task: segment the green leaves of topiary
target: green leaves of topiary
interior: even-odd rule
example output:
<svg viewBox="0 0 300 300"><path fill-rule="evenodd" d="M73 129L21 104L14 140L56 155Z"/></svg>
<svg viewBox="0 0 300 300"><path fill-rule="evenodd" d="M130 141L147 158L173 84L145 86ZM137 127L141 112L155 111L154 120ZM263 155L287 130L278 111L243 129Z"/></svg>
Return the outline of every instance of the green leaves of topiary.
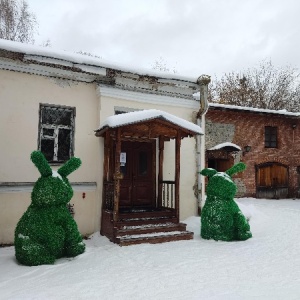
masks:
<svg viewBox="0 0 300 300"><path fill-rule="evenodd" d="M70 160L65 163L62 167L58 169L58 172L61 176L66 177L80 167L81 163L81 160L79 158L73 157Z"/></svg>
<svg viewBox="0 0 300 300"><path fill-rule="evenodd" d="M38 169L41 175L44 176L48 176L52 174L52 170L44 156L40 151L33 151L31 154L31 159L34 164Z"/></svg>
<svg viewBox="0 0 300 300"><path fill-rule="evenodd" d="M226 241L241 240L245 240L252 237L252 233L250 231L250 226L246 219L240 210L234 199L236 191L236 186L231 177L232 175L242 171L247 167L244 163L238 163L225 172L218 172L214 169L208 168L201 170L201 174L210 178L206 189L207 191L207 198L201 214L201 234L202 238Z"/></svg>
<svg viewBox="0 0 300 300"><path fill-rule="evenodd" d="M237 173L244 171L246 169L246 165L242 162L240 162L236 164L225 172L227 174L230 176L231 176Z"/></svg>
<svg viewBox="0 0 300 300"><path fill-rule="evenodd" d="M200 172L201 175L211 177L217 173L218 172L214 169L210 168L205 168L207 169L204 169L201 171Z"/></svg>
<svg viewBox="0 0 300 300"><path fill-rule="evenodd" d="M15 252L17 260L21 263L29 266L45 264L53 264L56 259L64 256L73 257L83 253L85 249L85 245L83 242L76 223L69 213L66 205L71 199L73 195L73 191L67 177L70 174L80 166L81 162L79 158L72 158L56 172L51 169L42 153L38 151L34 151L31 155L31 159L42 175L35 184L31 196L31 203L27 210L18 222L15 232Z"/></svg>

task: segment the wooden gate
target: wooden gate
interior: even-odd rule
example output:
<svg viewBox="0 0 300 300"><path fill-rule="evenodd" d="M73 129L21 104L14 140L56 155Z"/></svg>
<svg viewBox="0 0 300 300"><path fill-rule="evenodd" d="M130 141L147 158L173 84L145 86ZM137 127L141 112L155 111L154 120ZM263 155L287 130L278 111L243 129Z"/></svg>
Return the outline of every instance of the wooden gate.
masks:
<svg viewBox="0 0 300 300"><path fill-rule="evenodd" d="M286 198L288 197L288 167L279 163L273 162L269 162L271 163L267 163L260 165L258 165L256 169L256 180L257 184L256 193L256 197L259 198L275 199Z"/></svg>

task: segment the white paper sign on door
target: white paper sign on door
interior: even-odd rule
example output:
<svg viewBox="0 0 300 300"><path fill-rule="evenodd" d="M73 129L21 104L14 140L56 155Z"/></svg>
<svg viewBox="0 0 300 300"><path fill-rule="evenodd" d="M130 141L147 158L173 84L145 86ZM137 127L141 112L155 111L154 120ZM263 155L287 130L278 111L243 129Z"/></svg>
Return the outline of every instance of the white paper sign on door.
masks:
<svg viewBox="0 0 300 300"><path fill-rule="evenodd" d="M120 162L121 166L124 166L126 163L126 152L121 152L120 155Z"/></svg>

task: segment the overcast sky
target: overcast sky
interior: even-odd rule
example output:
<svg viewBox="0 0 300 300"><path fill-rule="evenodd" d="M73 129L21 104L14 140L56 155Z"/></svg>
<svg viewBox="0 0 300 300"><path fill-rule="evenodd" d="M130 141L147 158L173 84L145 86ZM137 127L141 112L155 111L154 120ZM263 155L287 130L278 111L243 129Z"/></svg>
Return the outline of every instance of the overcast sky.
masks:
<svg viewBox="0 0 300 300"><path fill-rule="evenodd" d="M129 66L150 69L156 60L162 57L170 69L175 69L178 75L197 77L202 74L220 77L223 73L233 71L239 72L256 65L263 60L271 60L275 66L284 66L288 65L300 69L300 0L141 0L27 0L30 10L36 14L39 25L35 43L39 45L50 38L52 48L66 50L71 52L84 51L100 56L107 61Z"/></svg>

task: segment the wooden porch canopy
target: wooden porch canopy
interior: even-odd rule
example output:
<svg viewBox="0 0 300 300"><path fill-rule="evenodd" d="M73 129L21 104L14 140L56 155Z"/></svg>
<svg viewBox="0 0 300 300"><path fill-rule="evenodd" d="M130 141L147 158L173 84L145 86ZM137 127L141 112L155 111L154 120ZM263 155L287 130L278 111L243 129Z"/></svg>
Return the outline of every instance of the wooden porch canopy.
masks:
<svg viewBox="0 0 300 300"><path fill-rule="evenodd" d="M221 150L221 149L225 151L232 152L237 151L241 151L241 147L233 143L229 142L226 142L219 144L209 149L208 150L208 151Z"/></svg>
<svg viewBox="0 0 300 300"><path fill-rule="evenodd" d="M104 137L104 181L114 180L113 207L113 220L116 224L119 218L120 181L122 178L120 170L121 141L146 141L152 139L157 139L159 144L159 165L157 179L158 185L157 204L161 204L162 194L163 168L164 150L164 142L175 138L175 149L176 153L175 158L175 206L176 216L179 221L179 191L180 169L180 153L181 139L194 136L199 134L203 134L202 129L197 125L160 110L151 109L151 110L136 111L117 115L110 116L96 131L95 135L98 137ZM114 170L110 170L111 162L110 164L111 151L115 151L115 155ZM115 150L111 147L113 140L115 144Z"/></svg>

